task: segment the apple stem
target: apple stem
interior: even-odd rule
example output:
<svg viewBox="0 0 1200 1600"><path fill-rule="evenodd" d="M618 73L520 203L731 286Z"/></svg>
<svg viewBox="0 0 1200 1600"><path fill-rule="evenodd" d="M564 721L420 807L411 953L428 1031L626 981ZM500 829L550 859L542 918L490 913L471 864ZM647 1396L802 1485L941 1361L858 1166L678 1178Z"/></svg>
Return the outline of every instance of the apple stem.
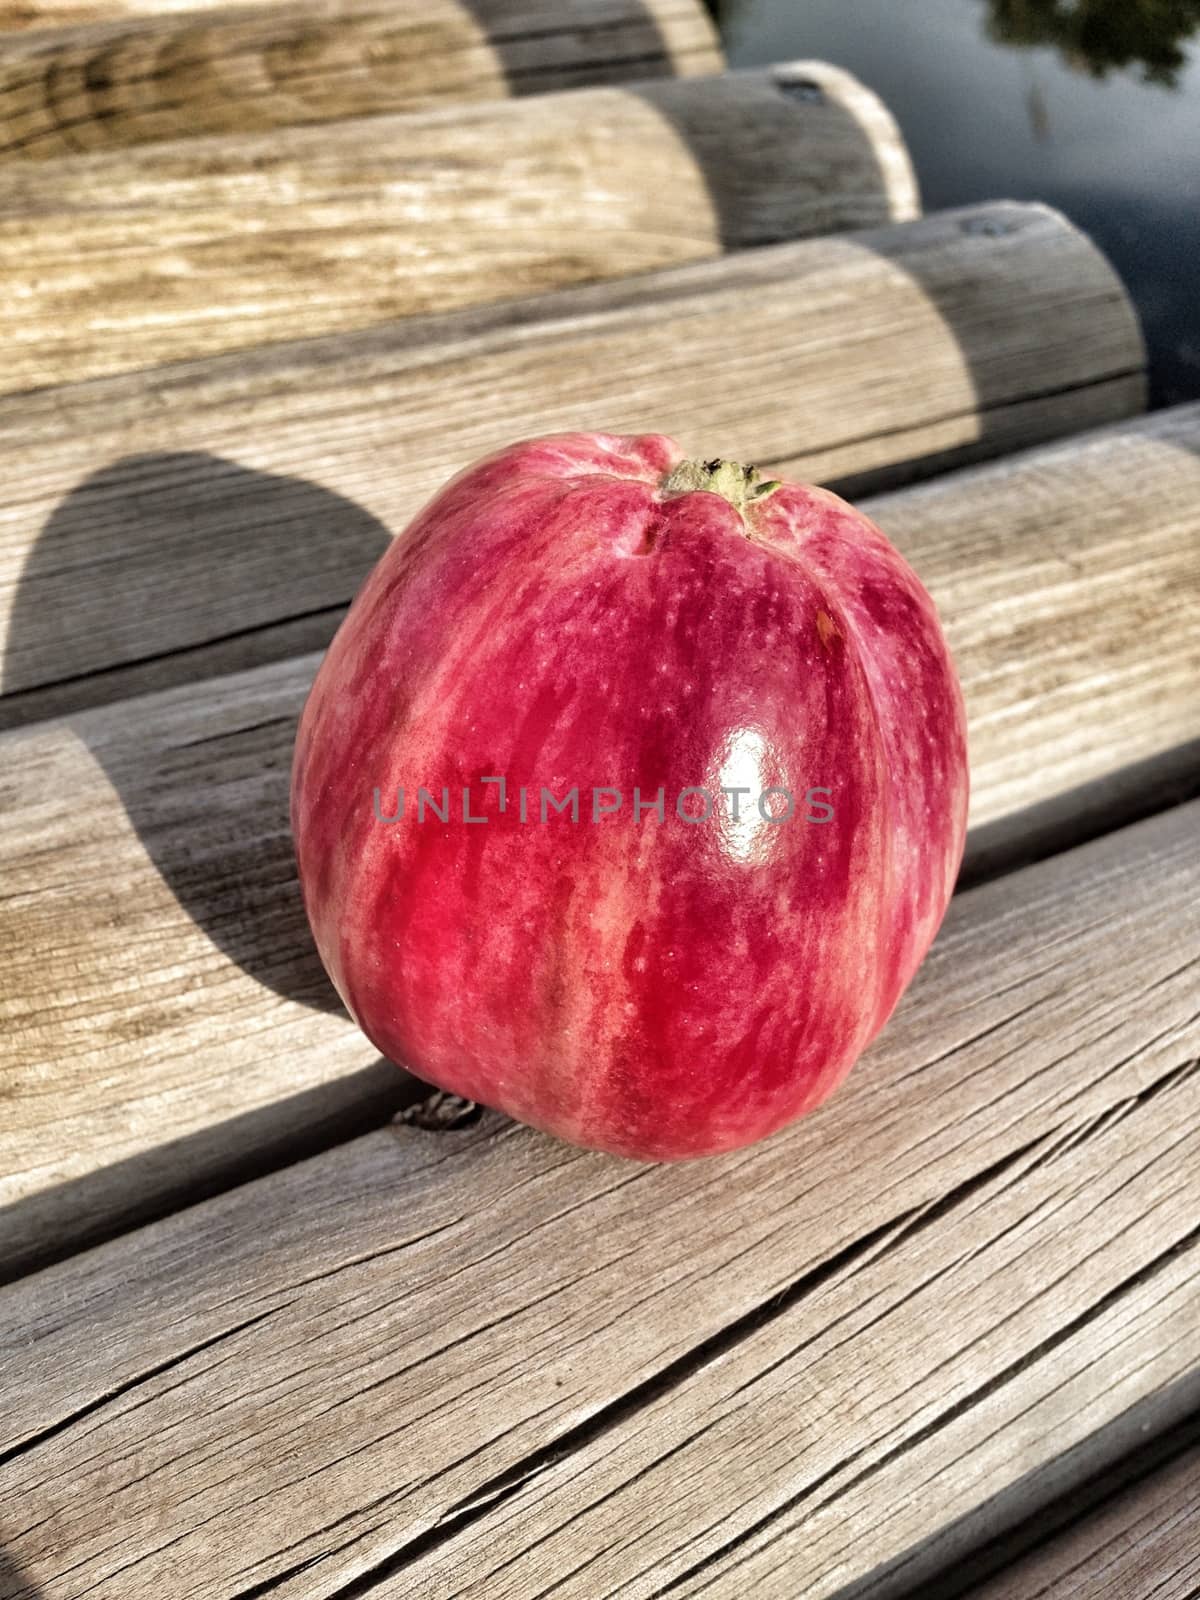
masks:
<svg viewBox="0 0 1200 1600"><path fill-rule="evenodd" d="M661 492L665 498L696 491L717 493L744 516L749 506L763 499L781 487L780 480L761 480L756 466L744 466L737 462L715 459L706 462L683 460L662 483Z"/></svg>

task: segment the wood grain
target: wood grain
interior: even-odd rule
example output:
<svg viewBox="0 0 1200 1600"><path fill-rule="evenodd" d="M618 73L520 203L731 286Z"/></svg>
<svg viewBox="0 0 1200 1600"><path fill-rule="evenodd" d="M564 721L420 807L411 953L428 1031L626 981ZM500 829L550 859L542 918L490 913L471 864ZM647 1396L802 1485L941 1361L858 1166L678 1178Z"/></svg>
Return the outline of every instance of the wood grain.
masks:
<svg viewBox="0 0 1200 1600"><path fill-rule="evenodd" d="M1163 1426L1200 1360L1200 1090L1196 960L1200 811L1191 806L959 896L940 940L883 1038L826 1108L769 1143L716 1161L651 1168L580 1153L491 1117L458 1136L383 1130L14 1284L0 1297L5 1405L0 1510L12 1555L47 1600L99 1594L301 1597L448 1593L530 1597L551 1584L588 1598L701 1593L830 1596L986 1510L1004 1488L1025 1484L1025 1510L1083 1440L1152 1402Z"/></svg>
<svg viewBox="0 0 1200 1600"><path fill-rule="evenodd" d="M1193 1446L1174 1460L1133 1484L1041 1545L989 1581L972 1589L974 1600L1134 1600L1191 1600L1200 1590L1200 1545L1195 1534L1200 1522L1200 1448Z"/></svg>
<svg viewBox="0 0 1200 1600"><path fill-rule="evenodd" d="M198 16L215 19L231 11L243 16L274 11L288 12L296 10L297 0L261 0L249 5L231 5L229 0L4 0L0 7L0 30L57 29L88 23L133 20L143 22L161 17ZM461 9L485 18L499 31L509 26L536 27L552 30L561 24L564 13L575 17L579 26L589 26L593 13L601 20L607 15L652 16L661 21L677 16L687 18L689 8L685 0L644 0L635 9L630 0L461 0ZM426 0L420 13L431 21L447 9L447 0ZM412 0L395 0L393 11L412 5ZM628 8L617 13L618 4Z"/></svg>
<svg viewBox="0 0 1200 1600"><path fill-rule="evenodd" d="M214 133L245 133L351 117L409 111L445 100L465 101L654 77L718 72L723 62L715 30L700 0L430 0L294 0L289 4L171 13L0 37L0 160L38 159Z"/></svg>
<svg viewBox="0 0 1200 1600"><path fill-rule="evenodd" d="M227 8L229 0L4 0L0 7L0 31L13 32L25 29L50 29L90 22L129 18L147 18L164 14L219 11ZM287 5L289 0L266 0L270 4Z"/></svg>
<svg viewBox="0 0 1200 1600"><path fill-rule="evenodd" d="M0 1013L7 1036L6 1119L0 1131L0 1260L8 1270L87 1240L203 1187L239 1179L256 1160L282 1158L294 1142L382 1107L374 1053L337 1007L316 963L295 884L286 810L292 730L317 658L309 657L139 699L0 737L1 960L9 980ZM939 604L967 694L973 775L971 856L981 825L1018 822L1027 808L1056 797L1068 810L1090 784L1200 736L1200 569L1200 407L1190 407L867 503L920 571Z"/></svg>
<svg viewBox="0 0 1200 1600"><path fill-rule="evenodd" d="M625 282L41 393L0 401L0 628L3 692L58 688L0 708L9 722L77 709L80 704L321 647L385 542L451 473L517 437L559 430L668 431L693 453L769 463L793 477L881 484L1126 416L1143 405L1142 348L1135 320L1115 275L1084 237L1046 208L1001 203L857 235L787 244Z"/></svg>
<svg viewBox="0 0 1200 1600"><path fill-rule="evenodd" d="M11 392L269 342L367 326L389 318L451 309L718 256L722 250L912 217L916 195L896 128L873 95L846 74L814 62L790 67L491 101L254 134L184 140L11 167L0 190L0 331L6 352L2 388ZM818 91L794 93L796 78Z"/></svg>

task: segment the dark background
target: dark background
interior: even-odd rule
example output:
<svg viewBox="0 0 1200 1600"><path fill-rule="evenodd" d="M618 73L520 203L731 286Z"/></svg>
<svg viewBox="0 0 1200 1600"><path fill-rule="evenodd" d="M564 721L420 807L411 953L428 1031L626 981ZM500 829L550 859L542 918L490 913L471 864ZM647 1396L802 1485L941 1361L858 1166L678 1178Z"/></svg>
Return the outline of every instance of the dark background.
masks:
<svg viewBox="0 0 1200 1600"><path fill-rule="evenodd" d="M1163 405L1200 397L1200 0L709 0L722 29L731 66L748 66L808 56L826 59L851 71L881 95L905 132L927 211L1001 197L1044 200L1060 209L1099 243L1124 280L1140 312L1150 351L1152 404Z"/></svg>

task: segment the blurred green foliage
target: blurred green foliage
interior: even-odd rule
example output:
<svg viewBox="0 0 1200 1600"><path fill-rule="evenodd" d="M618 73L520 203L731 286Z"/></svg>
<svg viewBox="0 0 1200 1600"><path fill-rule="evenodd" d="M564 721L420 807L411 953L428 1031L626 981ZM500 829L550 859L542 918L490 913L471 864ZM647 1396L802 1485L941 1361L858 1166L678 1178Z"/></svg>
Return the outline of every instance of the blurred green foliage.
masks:
<svg viewBox="0 0 1200 1600"><path fill-rule="evenodd" d="M1110 70L1138 67L1145 81L1173 88L1186 57L1181 44L1200 28L1200 0L989 0L988 32L995 41L1009 45L1056 47L1069 64L1102 79Z"/></svg>
<svg viewBox="0 0 1200 1600"><path fill-rule="evenodd" d="M1183 43L1200 29L1200 0L987 0L987 32L994 41L1008 46L1044 46L1057 48L1070 66L1102 79L1110 70L1136 68L1147 82L1173 88L1186 59ZM805 0L705 0L721 29L750 22L758 12L802 17ZM893 0L901 8L905 0Z"/></svg>

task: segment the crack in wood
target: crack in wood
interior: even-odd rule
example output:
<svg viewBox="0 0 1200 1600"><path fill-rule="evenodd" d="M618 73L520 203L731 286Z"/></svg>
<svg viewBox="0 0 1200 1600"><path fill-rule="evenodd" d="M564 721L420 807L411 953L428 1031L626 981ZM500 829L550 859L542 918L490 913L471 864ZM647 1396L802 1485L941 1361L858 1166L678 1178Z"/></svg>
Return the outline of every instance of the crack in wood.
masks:
<svg viewBox="0 0 1200 1600"><path fill-rule="evenodd" d="M120 1397L189 1360L193 1357L288 1309L293 1302L288 1301L249 1318L198 1343L125 1381L35 1434L29 1436L16 1445L0 1453L0 1466L9 1463L66 1431Z"/></svg>
<svg viewBox="0 0 1200 1600"><path fill-rule="evenodd" d="M814 1504L814 1513L842 1497L949 1426L1011 1382L1017 1376L1070 1339L1129 1293L1153 1279L1170 1263L1200 1243L1200 1225L1096 1301L1093 1305L935 1418L839 1487L836 1494ZM719 1562L811 1497L811 1485L804 1490L778 1505L676 1577L650 1599L658 1600Z"/></svg>
<svg viewBox="0 0 1200 1600"><path fill-rule="evenodd" d="M783 1289L581 1423L479 1486L469 1495L451 1505L433 1525L330 1594L329 1600L358 1600L383 1581L444 1544L524 1488L539 1475L688 1381L694 1374L841 1273L849 1276L939 1221L1019 1163L1046 1138L1042 1135L964 1179L937 1202L899 1215L857 1239ZM805 1494L814 1494L832 1474L845 1470L845 1459L807 1487ZM271 1590L261 1587L250 1594L236 1596L233 1600L253 1600ZM706 1429L700 1429L668 1454L697 1439ZM445 1467L439 1477L451 1472L460 1461Z"/></svg>

